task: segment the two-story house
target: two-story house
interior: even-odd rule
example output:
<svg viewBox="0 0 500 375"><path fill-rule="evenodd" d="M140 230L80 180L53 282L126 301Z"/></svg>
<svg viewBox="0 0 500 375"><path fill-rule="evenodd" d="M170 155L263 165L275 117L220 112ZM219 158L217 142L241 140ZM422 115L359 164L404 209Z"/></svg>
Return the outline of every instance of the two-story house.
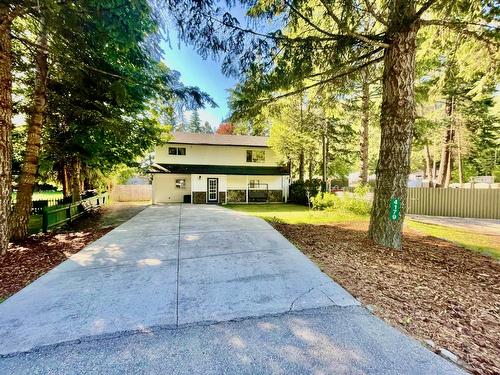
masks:
<svg viewBox="0 0 500 375"><path fill-rule="evenodd" d="M198 203L244 203L261 201L272 202L281 202L286 201L288 196L289 176L288 170L280 164L277 156L268 145L268 137L239 135L224 135L176 132L168 143L157 147L155 153L155 162L152 167L153 177L153 203L187 202Z"/></svg>

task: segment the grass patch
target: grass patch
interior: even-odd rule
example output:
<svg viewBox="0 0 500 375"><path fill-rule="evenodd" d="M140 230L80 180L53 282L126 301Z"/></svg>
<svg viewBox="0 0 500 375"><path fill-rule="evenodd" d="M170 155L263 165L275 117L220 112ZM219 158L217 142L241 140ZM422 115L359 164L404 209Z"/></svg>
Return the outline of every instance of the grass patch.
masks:
<svg viewBox="0 0 500 375"><path fill-rule="evenodd" d="M433 224L419 222L411 220L407 220L406 223L407 227L423 234L432 236L444 239L459 245L465 248L487 254L497 259L500 259L500 242L497 237L489 235L481 234L463 229L455 228Z"/></svg>
<svg viewBox="0 0 500 375"><path fill-rule="evenodd" d="M32 198L34 200L47 200L62 199L64 194L60 191L39 191L33 193ZM12 192L12 201L15 202L16 198L16 192Z"/></svg>
<svg viewBox="0 0 500 375"><path fill-rule="evenodd" d="M328 211L309 210L306 206L291 204L231 204L224 206L237 211L248 213L271 222L277 222L291 224L320 224L331 223L368 221L368 216L357 215L351 212L342 210Z"/></svg>
<svg viewBox="0 0 500 375"><path fill-rule="evenodd" d="M316 224L339 223L365 222L369 221L369 215L360 215L341 209L320 211L322 210L310 210L305 206L293 204L230 204L225 207L238 211L248 213L255 216L260 217L270 222L289 224ZM405 220L406 227L426 235L444 239L461 246L467 249L475 251L500 259L500 244L497 237L489 235L480 234L462 229L432 224L422 223L411 220Z"/></svg>

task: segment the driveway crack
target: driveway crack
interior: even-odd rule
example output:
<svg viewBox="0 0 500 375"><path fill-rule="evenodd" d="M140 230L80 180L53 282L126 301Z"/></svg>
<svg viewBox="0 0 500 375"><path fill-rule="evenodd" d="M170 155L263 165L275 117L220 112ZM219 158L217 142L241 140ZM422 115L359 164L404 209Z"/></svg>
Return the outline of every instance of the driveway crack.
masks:
<svg viewBox="0 0 500 375"><path fill-rule="evenodd" d="M302 293L291 302L293 303L291 303L288 311L290 312L292 311L294 306L297 301L313 291L314 289L319 288L324 285L329 284L327 283L322 283L318 285L317 285ZM333 302L324 292L320 290L322 293L326 295L329 300Z"/></svg>

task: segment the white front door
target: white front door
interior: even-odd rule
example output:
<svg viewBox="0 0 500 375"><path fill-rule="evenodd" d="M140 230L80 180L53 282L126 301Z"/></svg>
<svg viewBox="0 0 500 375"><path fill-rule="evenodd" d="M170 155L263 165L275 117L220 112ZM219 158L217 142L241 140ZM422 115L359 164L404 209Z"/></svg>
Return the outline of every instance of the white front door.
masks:
<svg viewBox="0 0 500 375"><path fill-rule="evenodd" d="M207 202L210 203L218 203L218 178L207 178Z"/></svg>

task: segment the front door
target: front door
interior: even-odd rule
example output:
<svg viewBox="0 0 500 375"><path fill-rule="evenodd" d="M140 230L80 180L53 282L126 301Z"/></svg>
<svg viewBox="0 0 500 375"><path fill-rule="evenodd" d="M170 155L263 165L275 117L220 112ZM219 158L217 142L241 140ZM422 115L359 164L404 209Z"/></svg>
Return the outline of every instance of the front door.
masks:
<svg viewBox="0 0 500 375"><path fill-rule="evenodd" d="M207 178L207 202L210 203L218 203L218 178Z"/></svg>

